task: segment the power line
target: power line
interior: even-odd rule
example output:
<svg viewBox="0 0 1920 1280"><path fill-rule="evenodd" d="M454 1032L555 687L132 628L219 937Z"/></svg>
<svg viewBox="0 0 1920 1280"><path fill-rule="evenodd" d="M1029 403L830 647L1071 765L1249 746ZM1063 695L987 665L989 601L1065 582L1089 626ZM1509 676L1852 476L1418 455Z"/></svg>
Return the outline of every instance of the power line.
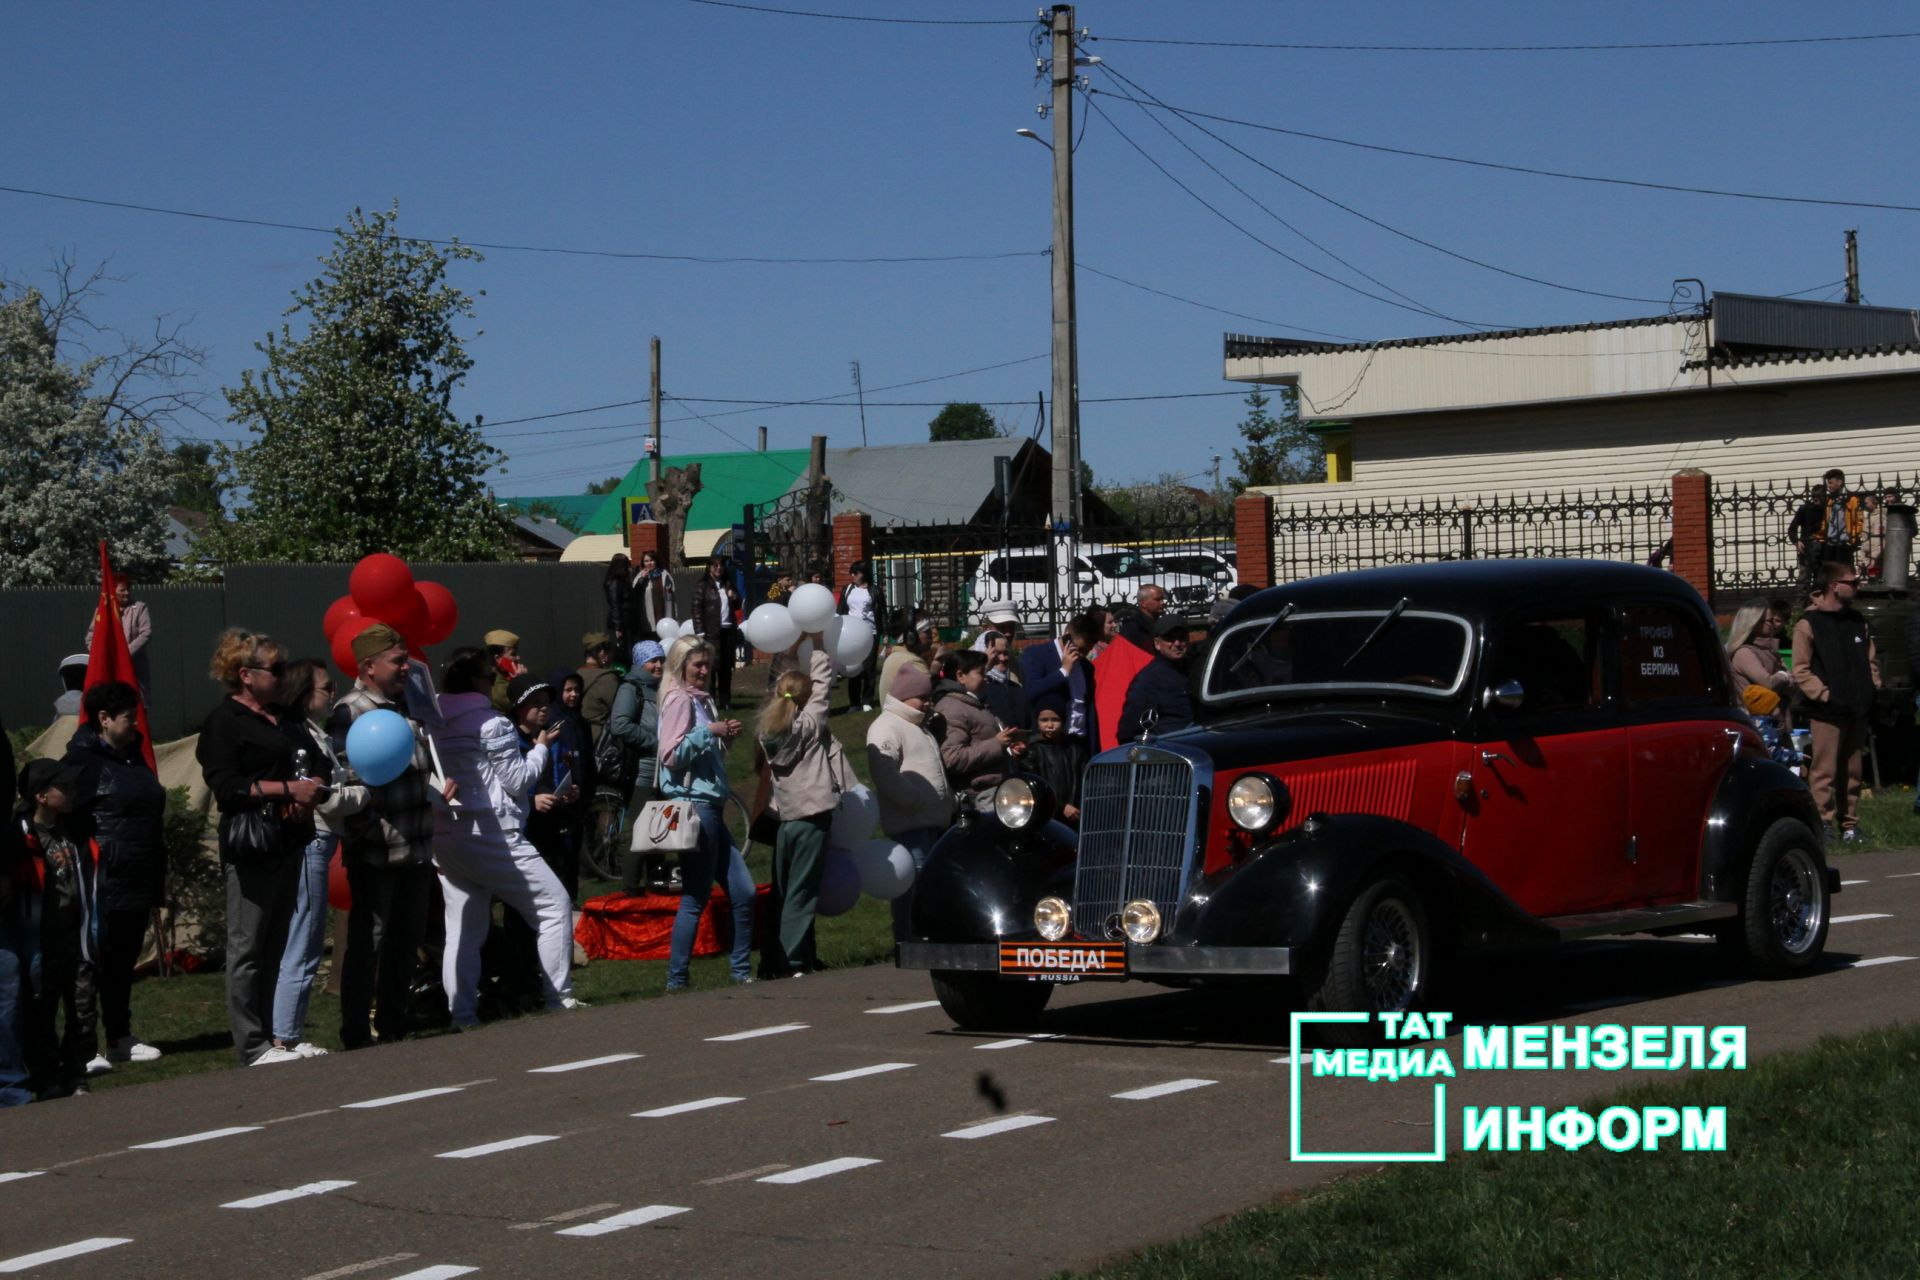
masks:
<svg viewBox="0 0 1920 1280"><path fill-rule="evenodd" d="M1358 342L1364 339L1306 328L1229 309L1177 295L1161 289L1130 280L1092 266L1083 260L1078 260L1075 268L1138 290L1202 309L1268 326L1330 339L1341 342Z"/></svg>
<svg viewBox="0 0 1920 1280"><path fill-rule="evenodd" d="M791 9L737 2L733 0L689 0L694 3L723 8L784 16L897 25L964 26L1031 26L1033 19L937 19L886 17Z"/></svg>
<svg viewBox="0 0 1920 1280"><path fill-rule="evenodd" d="M1452 53L1514 53L1609 52L1789 46L1920 39L1920 32L1892 32L1852 35L1730 40L1530 45L1378 45L1212 40L1111 36L1087 37L1117 43L1172 46L1334 52Z"/></svg>
<svg viewBox="0 0 1920 1280"><path fill-rule="evenodd" d="M622 260L676 262L709 265L878 265L981 261L1047 256L1045 249L974 254L833 256L697 255L618 250L587 249L394 234L384 237L398 242L448 247L457 246L501 252L516 252ZM2 185L0 192L58 201L204 221L336 236L341 229L181 209Z"/></svg>
<svg viewBox="0 0 1920 1280"><path fill-rule="evenodd" d="M1146 105L1175 114L1365 150L1535 176L1593 183L1755 201L1920 213L1920 206L1881 202L1833 199L1746 192L1586 174L1468 158L1358 141L1190 109L1109 92L1105 96Z"/></svg>

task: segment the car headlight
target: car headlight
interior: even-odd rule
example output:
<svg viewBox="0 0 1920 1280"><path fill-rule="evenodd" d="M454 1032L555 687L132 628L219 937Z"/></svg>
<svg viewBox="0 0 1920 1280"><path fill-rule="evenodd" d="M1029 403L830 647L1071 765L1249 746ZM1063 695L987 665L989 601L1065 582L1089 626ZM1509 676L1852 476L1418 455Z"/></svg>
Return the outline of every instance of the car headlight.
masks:
<svg viewBox="0 0 1920 1280"><path fill-rule="evenodd" d="M1022 830L1032 822L1038 807L1036 794L1031 784L1022 778L1009 778L1001 783L995 791L993 803L995 813L1002 825L1013 830Z"/></svg>
<svg viewBox="0 0 1920 1280"><path fill-rule="evenodd" d="M1283 815L1284 788L1264 774L1246 774L1235 780L1228 790L1227 805L1229 819L1241 829L1256 833L1263 833L1271 829Z"/></svg>
<svg viewBox="0 0 1920 1280"><path fill-rule="evenodd" d="M1049 941L1060 941L1068 931L1071 915L1070 906L1058 896L1049 896L1037 902L1033 915L1035 928L1043 939Z"/></svg>
<svg viewBox="0 0 1920 1280"><path fill-rule="evenodd" d="M1122 911L1122 928L1128 939L1135 944L1145 944L1154 941L1160 934L1162 927L1162 917L1157 907L1150 901L1142 899L1128 902Z"/></svg>

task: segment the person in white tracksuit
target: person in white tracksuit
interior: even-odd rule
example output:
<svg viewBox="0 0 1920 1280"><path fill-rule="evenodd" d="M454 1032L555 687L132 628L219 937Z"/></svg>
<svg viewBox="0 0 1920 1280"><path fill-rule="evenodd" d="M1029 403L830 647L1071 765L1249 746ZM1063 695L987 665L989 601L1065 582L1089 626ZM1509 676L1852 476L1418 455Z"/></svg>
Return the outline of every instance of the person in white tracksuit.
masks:
<svg viewBox="0 0 1920 1280"><path fill-rule="evenodd" d="M476 1027L481 948L490 927L492 897L498 897L536 929L545 1003L549 1009L578 1007L571 989L572 903L563 883L524 836L530 788L546 764L548 748L561 730L543 727L547 684L527 674L516 677L508 686L509 704L529 720L540 719L534 746L523 757L513 723L496 709L489 698L495 672L484 650L462 648L447 662L438 703L444 724L428 730L442 768L455 785L455 805L436 801L434 858L445 894L445 937L443 979L455 1027Z"/></svg>

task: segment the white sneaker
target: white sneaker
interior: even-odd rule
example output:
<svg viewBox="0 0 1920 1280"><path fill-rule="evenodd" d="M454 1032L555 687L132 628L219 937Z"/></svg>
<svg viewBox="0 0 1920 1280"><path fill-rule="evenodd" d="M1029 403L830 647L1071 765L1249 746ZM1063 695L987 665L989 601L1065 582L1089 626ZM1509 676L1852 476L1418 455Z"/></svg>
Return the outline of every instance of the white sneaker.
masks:
<svg viewBox="0 0 1920 1280"><path fill-rule="evenodd" d="M150 1062L159 1060L163 1055L161 1050L130 1035L117 1041L109 1042L104 1055L109 1061L118 1063L131 1062Z"/></svg>
<svg viewBox="0 0 1920 1280"><path fill-rule="evenodd" d="M301 1055L291 1050L271 1046L250 1062L249 1066L271 1065L297 1061L301 1060Z"/></svg>
<svg viewBox="0 0 1920 1280"><path fill-rule="evenodd" d="M113 1064L105 1055L96 1055L86 1063L85 1071L89 1077L109 1073L113 1068Z"/></svg>
<svg viewBox="0 0 1920 1280"><path fill-rule="evenodd" d="M574 1010L590 1008L591 1006L585 1002L572 997L566 997L561 1002L559 1007L563 1010Z"/></svg>
<svg viewBox="0 0 1920 1280"><path fill-rule="evenodd" d="M301 1058L312 1058L328 1055L329 1051L313 1042L301 1041L290 1047L291 1051Z"/></svg>

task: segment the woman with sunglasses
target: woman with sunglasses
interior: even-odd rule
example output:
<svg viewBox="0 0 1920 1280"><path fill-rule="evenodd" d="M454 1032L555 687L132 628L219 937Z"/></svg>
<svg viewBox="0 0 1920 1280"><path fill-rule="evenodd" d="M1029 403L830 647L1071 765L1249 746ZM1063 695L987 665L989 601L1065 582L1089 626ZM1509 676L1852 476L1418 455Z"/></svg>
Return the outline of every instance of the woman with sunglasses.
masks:
<svg viewBox="0 0 1920 1280"><path fill-rule="evenodd" d="M309 739L281 710L287 665L282 648L269 637L233 627L220 637L211 662L211 675L226 687L228 695L207 715L195 754L220 813L219 849L226 876L226 960L228 1014L236 1051L246 1066L300 1061L300 1055L272 1044L270 1027L279 968L297 898L304 850L314 837L314 808L331 794L323 783L304 774L318 764L310 755L303 765L297 753L311 749Z"/></svg>

